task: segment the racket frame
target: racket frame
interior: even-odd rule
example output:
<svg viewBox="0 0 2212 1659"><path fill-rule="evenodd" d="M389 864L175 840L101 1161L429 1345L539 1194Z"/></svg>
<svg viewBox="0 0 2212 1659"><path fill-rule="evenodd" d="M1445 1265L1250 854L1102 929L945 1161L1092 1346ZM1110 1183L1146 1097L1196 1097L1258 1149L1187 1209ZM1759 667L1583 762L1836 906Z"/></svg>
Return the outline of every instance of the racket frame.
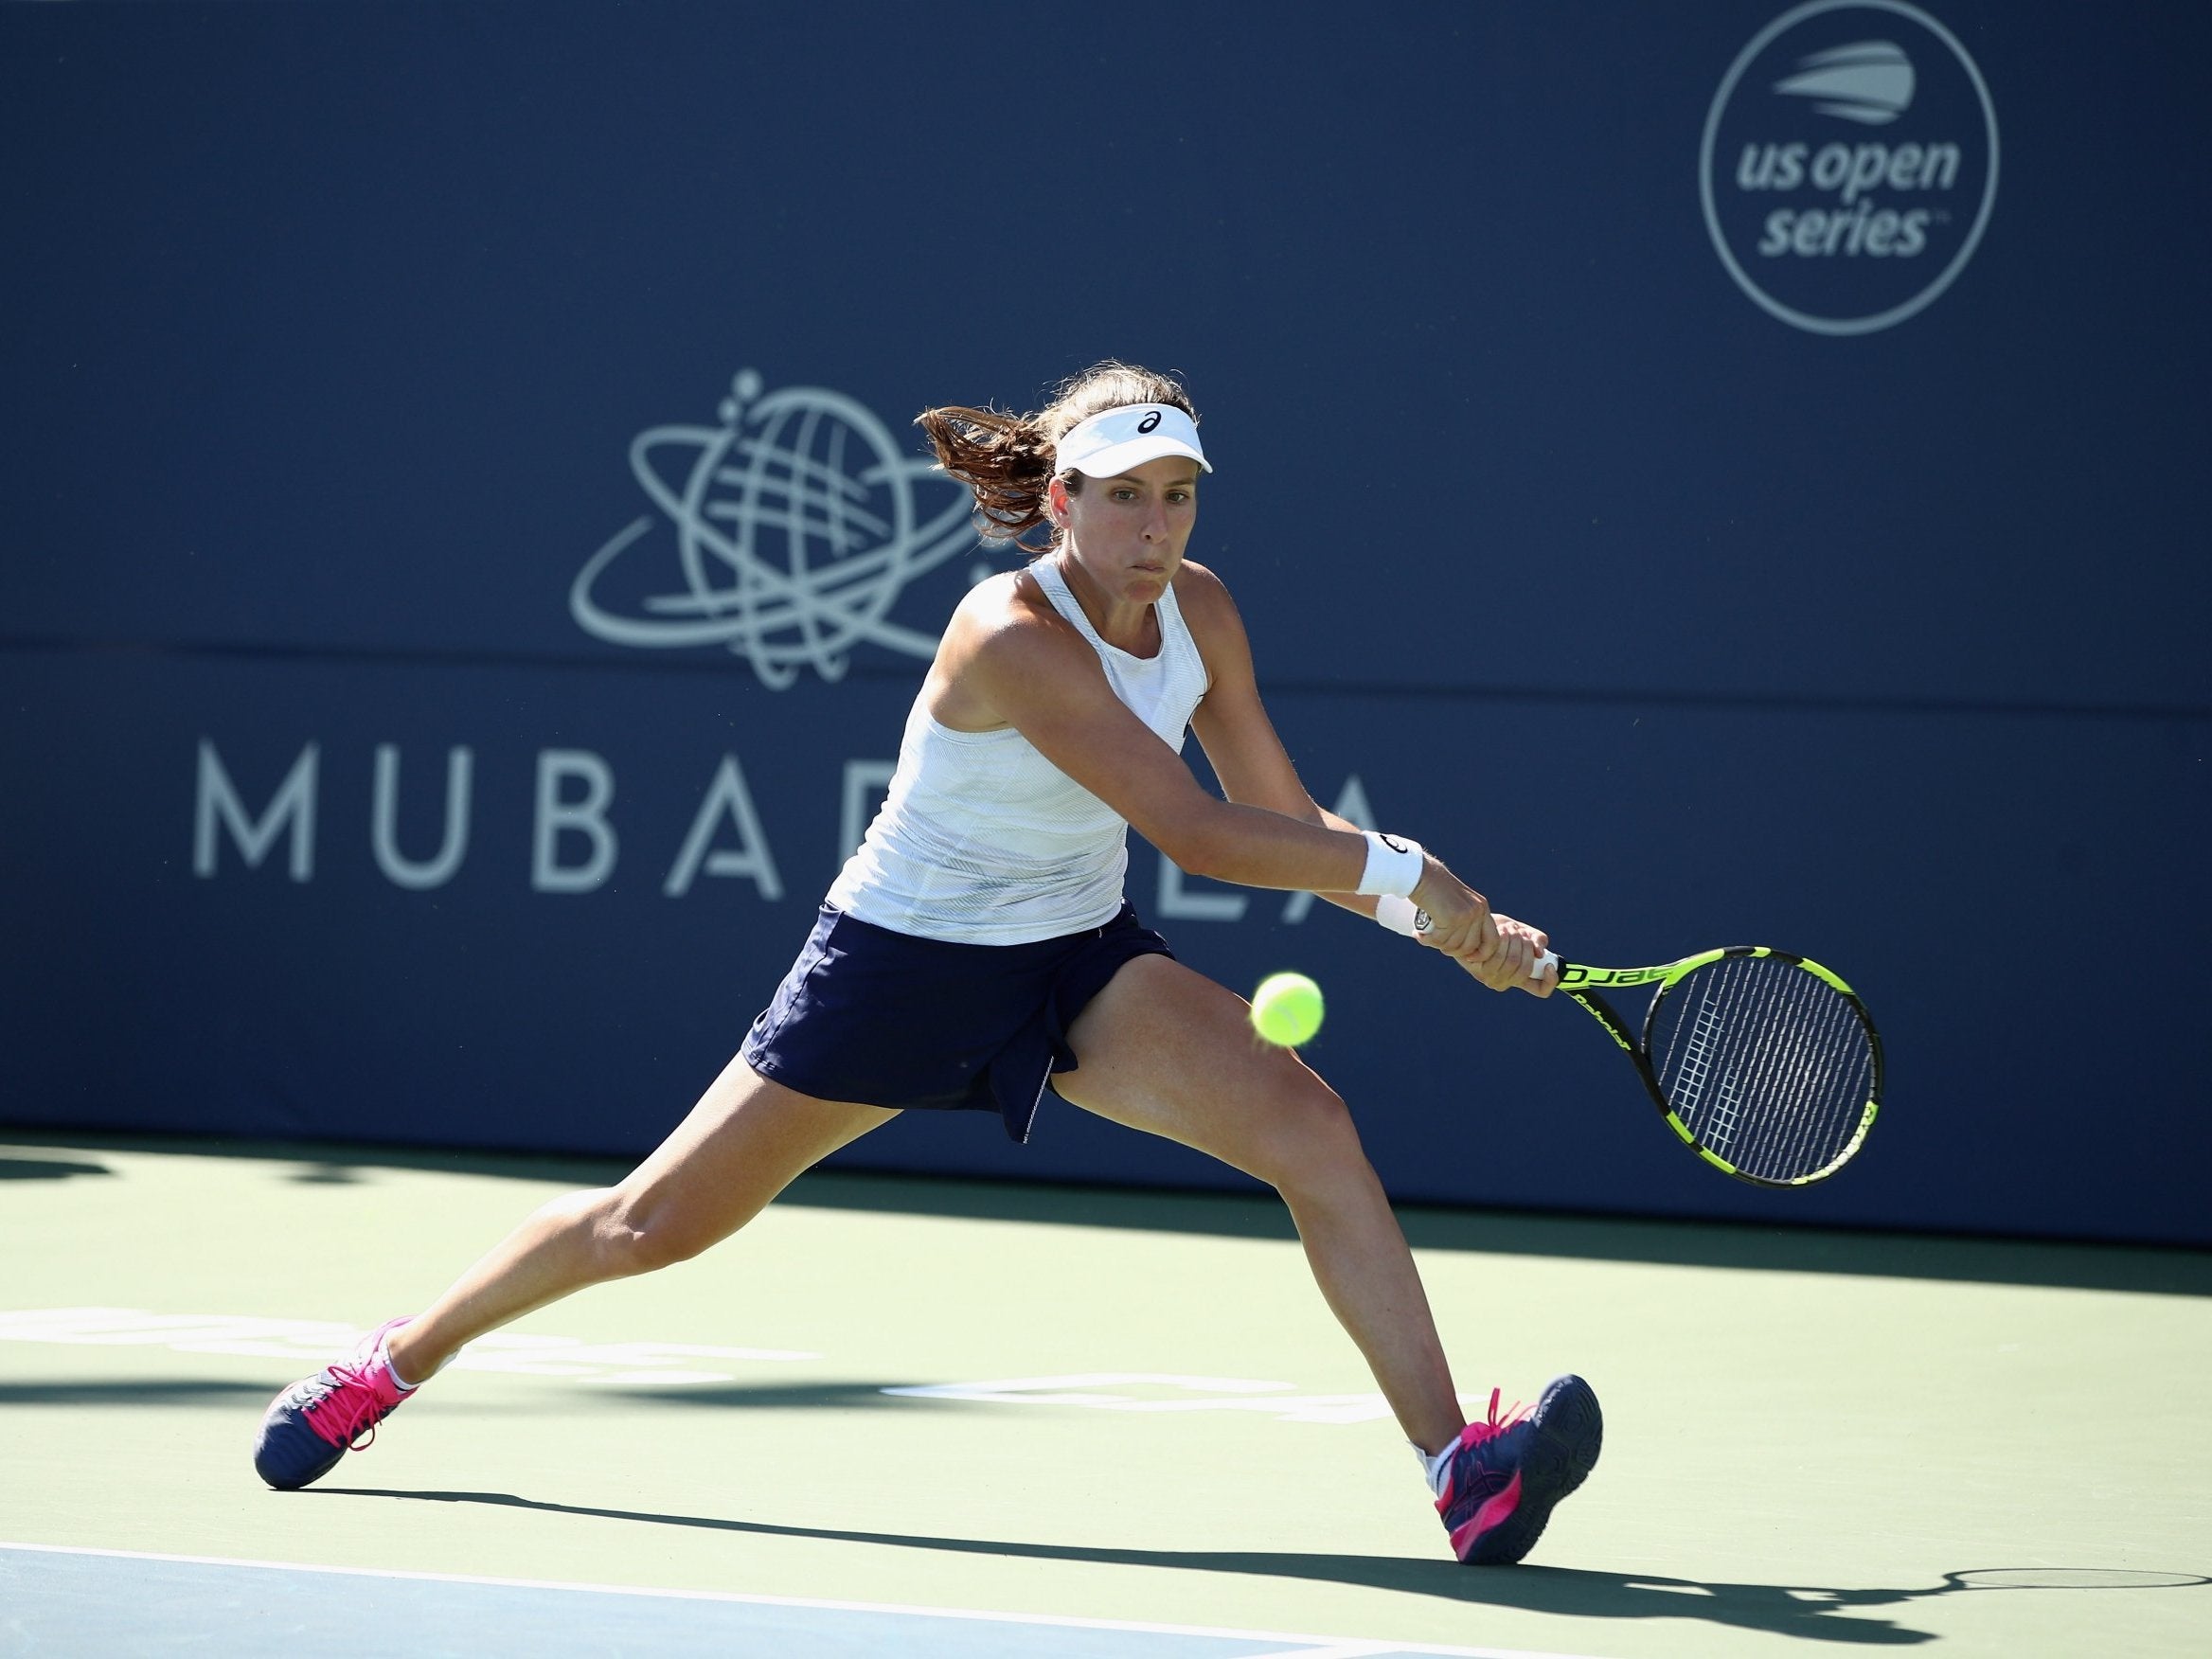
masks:
<svg viewBox="0 0 2212 1659"><path fill-rule="evenodd" d="M1855 1155L1866 1138L1878 1112L1883 1085L1883 1054L1880 1032L1861 999L1838 974L1807 957L1763 946L1731 946L1707 951L1665 965L1614 970L1561 961L1558 990L1594 1016L1630 1058L1663 1119L1681 1140L1707 1163L1729 1176L1755 1186L1784 1188L1807 1186L1833 1174ZM1811 1173L1780 1180L1750 1174L1702 1144L1668 1100L1651 1065L1650 1050L1658 1013L1668 992L1693 971L1728 958L1769 958L1810 972L1845 998L1869 1039L1872 1066L1869 1096L1852 1135L1832 1160ZM1657 986L1639 1033L1604 999L1602 990Z"/></svg>

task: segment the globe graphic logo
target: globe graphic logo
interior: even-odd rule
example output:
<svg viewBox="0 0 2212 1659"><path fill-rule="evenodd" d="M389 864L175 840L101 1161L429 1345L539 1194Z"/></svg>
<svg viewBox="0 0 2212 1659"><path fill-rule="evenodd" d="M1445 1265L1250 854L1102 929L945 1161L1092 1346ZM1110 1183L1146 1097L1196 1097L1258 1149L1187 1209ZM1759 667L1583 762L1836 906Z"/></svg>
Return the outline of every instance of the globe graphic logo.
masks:
<svg viewBox="0 0 2212 1659"><path fill-rule="evenodd" d="M653 650L717 645L747 660L765 687L785 689L810 666L829 683L844 678L854 646L865 642L926 659L934 654L938 636L893 623L888 613L910 581L980 542L972 526L972 497L923 457L900 454L889 430L863 403L825 387L789 387L763 394L760 376L745 369L719 408L719 426L659 425L639 434L630 446L631 470L660 516L641 516L601 546L578 574L569 593L572 616L587 632L612 643ZM675 591L639 592L625 555L662 523L673 530ZM938 495L925 520L917 502L918 484ZM632 592L611 598L622 575L631 578Z"/></svg>

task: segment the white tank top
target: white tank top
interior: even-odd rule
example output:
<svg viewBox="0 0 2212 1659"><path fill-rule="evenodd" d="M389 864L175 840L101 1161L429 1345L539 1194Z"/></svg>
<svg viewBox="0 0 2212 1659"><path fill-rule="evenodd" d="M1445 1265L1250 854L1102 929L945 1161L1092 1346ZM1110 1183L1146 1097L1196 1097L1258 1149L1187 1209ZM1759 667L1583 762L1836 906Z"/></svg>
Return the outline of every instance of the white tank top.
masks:
<svg viewBox="0 0 2212 1659"><path fill-rule="evenodd" d="M827 903L868 922L909 935L969 943L1017 945L1102 926L1121 908L1127 862L1125 819L1046 759L1017 729L961 733L931 719L919 695L906 722L897 768L882 809L827 895ZM1153 605L1162 641L1156 656L1143 659L1101 640L1052 561L1046 558L1028 567L1049 600L1096 650L1114 692L1157 735L1180 754L1191 714L1207 688L1207 672L1169 587Z"/></svg>

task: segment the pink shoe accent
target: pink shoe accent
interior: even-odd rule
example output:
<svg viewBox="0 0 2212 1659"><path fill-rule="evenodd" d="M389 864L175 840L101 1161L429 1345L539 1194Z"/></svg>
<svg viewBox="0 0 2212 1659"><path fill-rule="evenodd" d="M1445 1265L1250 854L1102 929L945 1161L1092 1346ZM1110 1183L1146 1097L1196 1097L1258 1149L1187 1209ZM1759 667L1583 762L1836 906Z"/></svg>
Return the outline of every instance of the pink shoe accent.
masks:
<svg viewBox="0 0 2212 1659"><path fill-rule="evenodd" d="M407 1316L386 1321L365 1339L348 1361L334 1363L325 1370L330 1385L322 1397L306 1404L301 1415L316 1436L330 1444L358 1452L373 1442L376 1425L414 1391L400 1389L383 1347L387 1333L409 1322Z"/></svg>
<svg viewBox="0 0 2212 1659"><path fill-rule="evenodd" d="M1519 1506L1523 1479L1517 1470L1504 1490L1484 1502L1470 1520L1451 1531L1449 1535L1454 1551L1464 1559L1475 1539L1508 1519Z"/></svg>

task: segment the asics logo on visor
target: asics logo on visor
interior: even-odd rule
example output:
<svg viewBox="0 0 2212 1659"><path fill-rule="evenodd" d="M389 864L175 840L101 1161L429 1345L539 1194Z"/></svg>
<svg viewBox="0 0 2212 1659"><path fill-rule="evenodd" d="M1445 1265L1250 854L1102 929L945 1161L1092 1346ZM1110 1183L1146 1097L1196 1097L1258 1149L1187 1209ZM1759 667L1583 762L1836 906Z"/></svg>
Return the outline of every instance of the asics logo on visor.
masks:
<svg viewBox="0 0 2212 1659"><path fill-rule="evenodd" d="M1162 411L1155 409L1146 415L1138 424L1137 431L1141 434L1149 434L1158 426L1162 419Z"/></svg>

